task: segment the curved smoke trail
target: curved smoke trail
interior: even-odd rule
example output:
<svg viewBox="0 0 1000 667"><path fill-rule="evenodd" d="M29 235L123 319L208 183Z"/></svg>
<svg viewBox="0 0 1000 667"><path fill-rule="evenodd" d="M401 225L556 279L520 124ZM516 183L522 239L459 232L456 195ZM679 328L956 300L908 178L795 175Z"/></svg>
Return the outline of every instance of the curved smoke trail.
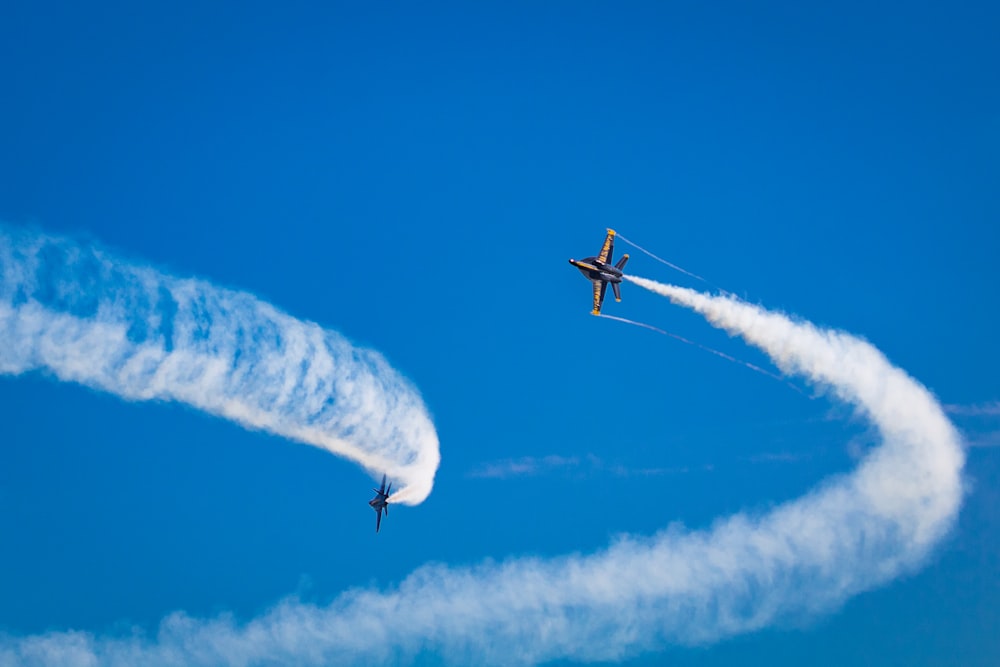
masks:
<svg viewBox="0 0 1000 667"><path fill-rule="evenodd" d="M256 665L400 662L431 652L457 664L532 664L560 658L588 661L618 659L670 643L705 643L788 619L831 610L851 596L884 583L919 566L954 523L961 500L963 455L958 435L931 394L868 343L841 332L826 330L728 298L714 297L637 278L630 279L706 316L711 322L764 349L785 371L798 373L859 408L881 432L882 442L852 474L832 478L805 496L761 515L737 514L698 532L671 527L649 538L622 538L598 554L550 559L522 558L464 568L435 565L421 567L392 590L353 589L324 607L289 600L247 624L225 616L203 621L176 613L163 621L156 637L99 638L83 633L63 633L9 640L0 647L0 663L33 664Z"/></svg>
<svg viewBox="0 0 1000 667"><path fill-rule="evenodd" d="M220 288L203 281L177 278L117 258L94 245L82 245L66 239L0 227L0 374L18 374L41 368L59 378L106 391L130 400L174 400L239 423L322 448L361 464L376 476L386 472L404 486L393 500L416 505L429 495L440 457L436 432L418 392L375 351L355 347L339 334L296 319L246 293Z"/></svg>

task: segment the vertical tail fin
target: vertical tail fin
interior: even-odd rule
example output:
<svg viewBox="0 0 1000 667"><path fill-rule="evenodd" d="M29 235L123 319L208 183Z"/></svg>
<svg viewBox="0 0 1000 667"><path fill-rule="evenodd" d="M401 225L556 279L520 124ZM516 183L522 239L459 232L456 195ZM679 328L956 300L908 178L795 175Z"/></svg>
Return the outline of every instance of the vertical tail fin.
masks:
<svg viewBox="0 0 1000 667"><path fill-rule="evenodd" d="M615 266L619 271L623 270L629 258L629 254L624 254L615 265ZM620 286L618 283L613 283L612 285L616 301L621 302Z"/></svg>

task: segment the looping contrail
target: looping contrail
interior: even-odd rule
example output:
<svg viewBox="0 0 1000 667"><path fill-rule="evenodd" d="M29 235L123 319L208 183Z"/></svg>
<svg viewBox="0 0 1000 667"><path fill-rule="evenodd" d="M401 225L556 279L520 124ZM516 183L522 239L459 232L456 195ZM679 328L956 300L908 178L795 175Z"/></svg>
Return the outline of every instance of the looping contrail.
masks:
<svg viewBox="0 0 1000 667"><path fill-rule="evenodd" d="M187 665L309 665L399 663L422 657L454 664L534 664L554 660L613 661L672 644L701 644L830 611L851 597L919 568L953 525L961 503L963 455L959 435L929 391L892 364L873 345L843 332L827 330L739 301L631 277L631 281L704 315L709 321L765 351L784 372L797 373L859 409L880 432L882 444L867 455L853 473L833 477L800 498L763 513L739 513L692 532L673 525L649 537L620 537L598 553L551 558L521 557L469 567L423 566L390 590L358 589L346 592L326 607L290 599L245 624L226 615L201 621L179 613L167 617L153 636L98 637L74 631L0 641L0 665L146 665L156 667Z"/></svg>
<svg viewBox="0 0 1000 667"><path fill-rule="evenodd" d="M356 347L338 333L292 317L247 293L221 288L199 280L178 278L116 257L94 245L0 226L0 374L16 374L38 370L131 400L174 400L239 423L322 448L357 462L377 476L385 472L402 486L392 501L416 505L430 493L440 456L435 428L416 389L373 350Z"/></svg>

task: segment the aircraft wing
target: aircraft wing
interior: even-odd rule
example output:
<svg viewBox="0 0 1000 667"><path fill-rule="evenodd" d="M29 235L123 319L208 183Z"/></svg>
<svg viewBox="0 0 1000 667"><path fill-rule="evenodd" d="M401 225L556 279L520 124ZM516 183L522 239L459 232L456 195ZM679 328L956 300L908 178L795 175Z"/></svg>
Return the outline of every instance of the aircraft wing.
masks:
<svg viewBox="0 0 1000 667"><path fill-rule="evenodd" d="M610 263L612 259L615 233L613 229L608 229L606 238L597 259L603 263Z"/></svg>
<svg viewBox="0 0 1000 667"><path fill-rule="evenodd" d="M382 510L380 507L377 511L377 516L376 531L378 534L379 530L382 517Z"/></svg>
<svg viewBox="0 0 1000 667"><path fill-rule="evenodd" d="M600 314L600 310L604 299L607 287L607 282L596 280L593 283L594 294L593 295L593 307L592 314L596 315Z"/></svg>

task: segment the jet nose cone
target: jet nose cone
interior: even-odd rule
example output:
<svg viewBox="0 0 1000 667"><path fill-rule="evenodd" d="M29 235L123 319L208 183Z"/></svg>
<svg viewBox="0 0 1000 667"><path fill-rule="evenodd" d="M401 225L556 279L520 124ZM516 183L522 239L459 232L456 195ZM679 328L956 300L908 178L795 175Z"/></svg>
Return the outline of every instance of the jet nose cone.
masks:
<svg viewBox="0 0 1000 667"><path fill-rule="evenodd" d="M569 263L575 265L576 263L575 259L568 259Z"/></svg>

